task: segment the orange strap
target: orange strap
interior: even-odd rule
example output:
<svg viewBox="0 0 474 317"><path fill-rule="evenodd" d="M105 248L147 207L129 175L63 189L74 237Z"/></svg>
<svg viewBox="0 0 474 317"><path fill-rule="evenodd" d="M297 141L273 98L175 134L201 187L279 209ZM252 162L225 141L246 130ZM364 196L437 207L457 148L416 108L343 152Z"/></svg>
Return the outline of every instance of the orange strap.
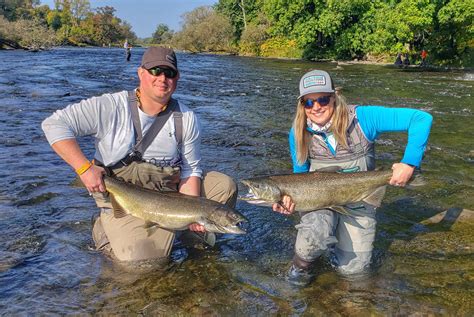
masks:
<svg viewBox="0 0 474 317"><path fill-rule="evenodd" d="M75 170L75 171L78 175L82 175L84 173L93 165L94 165L94 160L91 161L93 162L89 161L88 161L82 165L82 166Z"/></svg>

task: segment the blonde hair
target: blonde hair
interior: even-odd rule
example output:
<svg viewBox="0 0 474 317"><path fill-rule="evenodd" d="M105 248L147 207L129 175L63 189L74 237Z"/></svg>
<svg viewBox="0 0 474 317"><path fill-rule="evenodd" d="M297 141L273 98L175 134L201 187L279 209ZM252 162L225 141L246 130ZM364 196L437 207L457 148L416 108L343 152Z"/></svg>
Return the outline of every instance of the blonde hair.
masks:
<svg viewBox="0 0 474 317"><path fill-rule="evenodd" d="M347 131L349 123L349 112L346 100L341 92L341 88L335 88L335 95L334 112L331 118L331 125L329 129L333 134L338 144L347 149L348 148L347 139ZM297 108L293 124L298 164L302 165L306 162L309 156L309 147L312 136L310 132L306 130L307 124L307 118L303 104L303 98L299 98L297 105Z"/></svg>

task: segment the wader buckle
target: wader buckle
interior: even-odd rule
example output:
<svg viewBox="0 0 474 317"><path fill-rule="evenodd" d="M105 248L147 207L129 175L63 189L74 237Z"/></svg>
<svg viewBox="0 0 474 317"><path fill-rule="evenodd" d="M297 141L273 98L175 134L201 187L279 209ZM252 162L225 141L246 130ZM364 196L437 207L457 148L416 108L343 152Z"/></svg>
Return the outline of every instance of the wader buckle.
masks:
<svg viewBox="0 0 474 317"><path fill-rule="evenodd" d="M142 154L138 151L133 151L125 157L119 161L123 166L127 166L133 162L136 161L142 161Z"/></svg>

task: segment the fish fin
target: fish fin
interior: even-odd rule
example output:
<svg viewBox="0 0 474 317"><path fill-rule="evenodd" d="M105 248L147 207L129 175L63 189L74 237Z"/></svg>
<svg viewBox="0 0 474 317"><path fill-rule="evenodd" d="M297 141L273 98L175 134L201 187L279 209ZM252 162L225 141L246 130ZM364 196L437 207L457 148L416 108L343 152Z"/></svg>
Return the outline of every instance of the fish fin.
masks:
<svg viewBox="0 0 474 317"><path fill-rule="evenodd" d="M115 199L113 195L110 195L111 204L112 204L113 213L115 218L122 218L126 216L127 214L120 206Z"/></svg>
<svg viewBox="0 0 474 317"><path fill-rule="evenodd" d="M153 222L149 221L145 221L145 223L143 227L146 229L152 228L157 226L157 224Z"/></svg>
<svg viewBox="0 0 474 317"><path fill-rule="evenodd" d="M144 226L146 228L147 236L148 237L149 237L154 234L159 227L157 224L150 222L146 222Z"/></svg>
<svg viewBox="0 0 474 317"><path fill-rule="evenodd" d="M379 187L372 193L362 200L365 202L376 207L380 207L382 201L384 197L386 190L386 185Z"/></svg>
<svg viewBox="0 0 474 317"><path fill-rule="evenodd" d="M352 216L348 209L342 206L332 206L327 209L329 209L339 213L344 214L342 215Z"/></svg>

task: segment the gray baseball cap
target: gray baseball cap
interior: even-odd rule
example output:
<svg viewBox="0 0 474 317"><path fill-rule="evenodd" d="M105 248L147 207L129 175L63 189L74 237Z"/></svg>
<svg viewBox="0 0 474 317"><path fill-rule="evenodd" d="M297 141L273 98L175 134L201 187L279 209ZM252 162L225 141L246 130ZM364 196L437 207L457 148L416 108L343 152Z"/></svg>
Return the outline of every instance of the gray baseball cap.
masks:
<svg viewBox="0 0 474 317"><path fill-rule="evenodd" d="M178 71L177 63L177 59L175 53L171 48L159 47L149 47L144 53L142 58L141 67L144 67L146 69L150 69L157 66L167 66L173 70Z"/></svg>
<svg viewBox="0 0 474 317"><path fill-rule="evenodd" d="M303 75L300 81L299 86L299 90L300 94L298 99L308 94L315 93L335 93L334 85L330 76L327 72L320 70L313 70Z"/></svg>

